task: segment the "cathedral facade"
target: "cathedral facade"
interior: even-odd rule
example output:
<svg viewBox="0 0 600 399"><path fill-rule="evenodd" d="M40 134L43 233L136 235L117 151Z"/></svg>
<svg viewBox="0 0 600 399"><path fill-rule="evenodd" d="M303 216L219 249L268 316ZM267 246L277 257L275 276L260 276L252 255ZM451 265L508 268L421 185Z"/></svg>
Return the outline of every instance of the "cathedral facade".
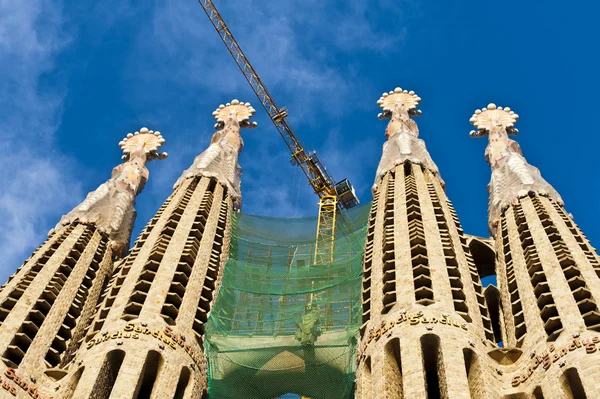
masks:
<svg viewBox="0 0 600 399"><path fill-rule="evenodd" d="M488 222L491 238L480 238L465 233L445 189L445 182L419 134L415 120L421 99L413 92L396 88L379 98L380 119L390 119L373 189L373 199L365 226L366 238L362 244L362 286L356 286L357 329L343 347L329 352L348 356L351 392L343 395L359 399L510 398L591 398L600 392L600 312L596 301L600 296L600 257L565 209L560 195L524 157L517 142L508 137L517 133L515 111L492 104L474 112L472 137L489 137L485 156L491 168ZM225 266L231 253L240 251L232 237L242 202L240 154L243 148L241 128L254 128L252 105L235 100L214 110L217 123L210 145L176 181L173 191L128 250L135 217L135 200L149 177L146 162L167 157L158 151L165 141L160 133L144 128L120 141L124 162L115 168L110 178L60 221L48 237L0 289L0 398L123 399L272 398L298 388L297 394L312 398L335 399L311 381L297 382L312 375L308 359L319 357L317 346L328 338L326 324L319 328L318 294L306 293L296 339L290 338L276 357L263 359L255 371L256 378L268 379L268 366L277 362L297 383L277 390L228 393L222 387L218 394L210 388L218 373L211 366L206 327L218 295L234 299L231 288L220 290L229 270ZM244 338L264 346L276 341L256 331ZM241 340L221 335L218 350L225 351ZM235 366L222 368L223 381L236 376ZM254 323L273 323L274 316L263 312ZM496 275L496 285L482 286L481 277ZM239 316L220 311L233 325ZM293 253L294 265L300 267L299 255ZM338 308L332 305L322 311L334 313ZM312 274L310 287L320 284ZM320 281L332 282L330 273Z"/></svg>

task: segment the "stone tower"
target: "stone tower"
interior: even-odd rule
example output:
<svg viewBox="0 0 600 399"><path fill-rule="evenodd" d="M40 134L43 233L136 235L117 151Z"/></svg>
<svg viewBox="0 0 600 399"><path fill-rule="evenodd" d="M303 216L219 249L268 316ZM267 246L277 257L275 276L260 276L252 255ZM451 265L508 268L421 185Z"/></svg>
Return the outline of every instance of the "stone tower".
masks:
<svg viewBox="0 0 600 399"><path fill-rule="evenodd" d="M84 344L73 360L69 378L61 387L60 397L105 399L128 398L200 398L206 390L206 363L203 347L203 326L219 286L223 264L228 255L229 237L229 213L241 205L239 154L243 146L239 128L257 126L248 119L256 112L250 105L234 100L229 104L220 106L213 114L217 120L215 133L208 149L194 159L193 164L176 183L173 192L142 231L128 256L116 266L110 282L102 292L95 318L87 331Z"/></svg>
<svg viewBox="0 0 600 399"><path fill-rule="evenodd" d="M600 392L600 257L566 211L559 195L524 158L518 144L511 139L518 116L512 110L491 104L472 115L473 137L489 136L485 154L492 171L489 192L489 240L466 235L445 192L444 184L414 121L421 98L399 87L379 98L380 119L389 119L382 156L377 170L369 219L358 223L361 234L366 230L362 282L362 322L358 346L355 390L356 399L526 399L583 399ZM241 169L237 161L244 144L239 130L256 126L251 105L234 100L213 112L217 121L210 145L176 181L174 190L142 232L126 256L135 215L134 202L148 178L146 162L167 157L157 151L165 141L159 133L144 128L120 142L125 162L114 169L111 177L57 224L46 240L0 290L0 398L69 399L206 399L208 395L204 327L222 281L232 235L241 238L230 225L230 214L241 207ZM277 370L276 382L305 391L301 378L311 381L310 397L328 399L328 391L311 376L317 364L351 389L354 370L347 360L354 357L356 322L338 346L318 324L322 321L317 310L308 317L284 319L295 328L276 356L254 356L246 376L236 361L211 362L212 385L231 392L236 380L269 381ZM222 334L208 345L210 359L219 359L218 351L248 354L247 349L273 349L278 333L258 334L254 331L240 335ZM215 304L226 323L237 318L223 303L238 305L227 298ZM232 395L262 397L272 386L259 384L251 394L246 387ZM251 324L272 323L281 313L258 312ZM270 229L251 223L256 234L272 245ZM498 283L482 289L480 277L492 274L494 268ZM272 267L271 251L251 254ZM282 257L285 268L294 263L286 244ZM343 353L331 363L322 361L333 353ZM248 239L248 258L257 242ZM300 269L299 282L312 280ZM240 244L234 240L230 246L239 252ZM299 230L286 223L286 229L293 233ZM265 282L277 275L263 274ZM270 396L282 394L279 386ZM280 302L282 294L271 296Z"/></svg>
<svg viewBox="0 0 600 399"><path fill-rule="evenodd" d="M134 204L136 196L141 192L148 177L146 162L167 156L156 151L165 142L160 133L143 128L134 135L130 134L119 144L124 152L124 163L114 168L111 178L89 194L83 202L61 219L45 241L3 286L0 295L0 351L4 365L10 368L2 370L4 381L0 390L0 397L39 397L41 391L54 391L55 382L66 374L64 366L77 350L85 329L91 319L102 288L106 284L113 267L113 259L121 257L128 246L135 216Z"/></svg>
<svg viewBox="0 0 600 399"><path fill-rule="evenodd" d="M518 348L531 355L525 361L517 362L511 383L513 392L533 393L535 398L582 398L600 392L600 369L596 346L600 339L596 332L600 332L600 313L597 302L600 297L600 261L594 249L564 208L559 194L542 178L538 169L528 164L522 154L518 143L508 137L519 132L513 127L519 116L509 109L490 104L485 108L476 111L470 121L479 129L471 132L471 137L490 136L485 156L492 169L491 181L488 186L489 196L489 227L494 238L497 257L496 271L501 298L501 309L504 316L505 346Z"/></svg>
<svg viewBox="0 0 600 399"><path fill-rule="evenodd" d="M365 251L363 277L363 322L356 380L357 387L356 398L468 398L470 390L486 391L478 379L482 372L476 353L485 353L496 345L478 272L467 245L467 240L453 208L444 191L444 183L422 140L418 138L418 128L412 117L421 114L416 108L421 99L412 92L397 88L382 96L378 103L383 110L379 119L391 118L386 130L386 138L373 189L373 203L370 216ZM467 362L472 370L465 368Z"/></svg>

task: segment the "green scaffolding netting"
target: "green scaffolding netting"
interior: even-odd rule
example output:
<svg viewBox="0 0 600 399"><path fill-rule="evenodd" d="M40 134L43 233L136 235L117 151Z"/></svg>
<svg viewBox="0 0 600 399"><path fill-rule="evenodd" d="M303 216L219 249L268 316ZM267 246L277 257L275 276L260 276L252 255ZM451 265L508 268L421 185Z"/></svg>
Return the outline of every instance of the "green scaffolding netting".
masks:
<svg viewBox="0 0 600 399"><path fill-rule="evenodd" d="M349 210L346 218L339 218L336 225L335 246L331 262L315 264L315 240L318 217L286 218L263 217L238 213L232 215L232 235L229 259L225 266L222 284L206 326L205 343L209 364L209 397L215 399L272 399L290 391L314 399L351 398L354 384L354 365L357 337L361 319L361 280L363 251L370 203Z"/></svg>

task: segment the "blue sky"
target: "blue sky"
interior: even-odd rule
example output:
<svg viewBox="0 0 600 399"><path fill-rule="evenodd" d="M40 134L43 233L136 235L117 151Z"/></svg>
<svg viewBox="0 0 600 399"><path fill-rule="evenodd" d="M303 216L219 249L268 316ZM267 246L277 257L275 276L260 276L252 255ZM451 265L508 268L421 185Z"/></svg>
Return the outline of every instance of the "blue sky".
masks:
<svg viewBox="0 0 600 399"><path fill-rule="evenodd" d="M398 0L290 1L214 0L225 19L279 104L289 107L290 121L309 149L316 149L335 178L350 177L362 201L368 201L384 137L385 122L377 121L377 100L382 92L400 86L421 95L423 115L418 121L422 136L447 185L447 191L467 232L487 236L487 184L490 172L483 156L486 140L469 138L471 112L491 102L514 109L522 117L517 125L524 155L562 195L567 207L593 243L600 243L598 168L596 158L599 141L593 115L597 114L600 68L596 42L600 32L596 19L600 4L586 1L585 7L556 1L537 2L429 1ZM290 166L286 148L196 0L162 0L148 1L0 0L0 136L3 148L0 165L0 280L4 280L44 239L47 231L67 212L108 177L121 156L117 143L127 133L143 126L163 132L170 158L150 164L150 180L138 201L137 233L170 193L172 185L197 154L206 148L213 132L211 112L220 104L235 98L254 104L259 128L243 132L246 145L242 155L244 212L291 217L316 213L316 200L298 169Z"/></svg>

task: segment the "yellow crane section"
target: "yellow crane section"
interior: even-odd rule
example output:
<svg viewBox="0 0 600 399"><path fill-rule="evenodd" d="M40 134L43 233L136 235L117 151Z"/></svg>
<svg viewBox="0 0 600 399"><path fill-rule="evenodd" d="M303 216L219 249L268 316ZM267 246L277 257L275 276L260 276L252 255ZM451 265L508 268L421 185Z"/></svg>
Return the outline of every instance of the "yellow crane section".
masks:
<svg viewBox="0 0 600 399"><path fill-rule="evenodd" d="M314 264L320 264L331 263L333 259L335 240L335 231L337 211L337 196L333 195L326 195L321 197L319 205L319 215L317 229L315 250L314 259Z"/></svg>

